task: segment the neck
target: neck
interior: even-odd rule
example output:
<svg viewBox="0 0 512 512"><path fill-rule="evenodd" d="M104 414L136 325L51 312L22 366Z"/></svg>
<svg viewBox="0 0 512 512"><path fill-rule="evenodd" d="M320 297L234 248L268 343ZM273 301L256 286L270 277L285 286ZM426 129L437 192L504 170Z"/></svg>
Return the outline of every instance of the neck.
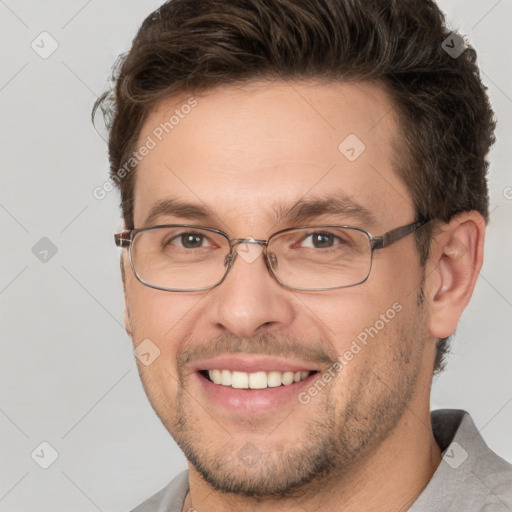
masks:
<svg viewBox="0 0 512 512"><path fill-rule="evenodd" d="M397 426L384 441L347 471L315 481L300 489L300 493L291 494L278 500L274 498L255 499L233 495L224 494L214 490L205 482L193 466L189 463L189 479L190 489L183 508L183 512L227 512L243 510L250 512L278 512L301 508L308 511L325 510L336 510L344 512L355 512L363 509L367 512L380 512L384 510L407 510L427 485L441 461L441 452L433 435L428 406L420 415L417 408L410 404Z"/></svg>

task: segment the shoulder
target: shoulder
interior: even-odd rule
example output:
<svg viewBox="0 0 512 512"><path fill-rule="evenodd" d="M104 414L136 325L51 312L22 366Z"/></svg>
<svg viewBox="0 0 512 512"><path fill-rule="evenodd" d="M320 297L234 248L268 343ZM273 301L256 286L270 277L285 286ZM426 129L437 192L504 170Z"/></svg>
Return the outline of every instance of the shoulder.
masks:
<svg viewBox="0 0 512 512"><path fill-rule="evenodd" d="M130 512L181 512L186 495L188 491L188 470L185 470L177 475L168 485L152 496L147 499Z"/></svg>
<svg viewBox="0 0 512 512"><path fill-rule="evenodd" d="M471 475L474 479L474 484L476 488L480 488L482 493L485 497L484 508L482 509L486 512L510 512L512 509L512 464L506 461L495 453L485 445L485 450L480 451L480 454L476 458L474 466Z"/></svg>
<svg viewBox="0 0 512 512"><path fill-rule="evenodd" d="M488 495L490 502L494 502L497 497L497 504L503 498L508 506L512 507L512 465L498 455L488 447L476 425L468 412L459 410L455 411L445 410L437 411L439 419L445 417L448 425L453 418L458 418L458 426L450 443L443 453L443 460L453 472L459 472L466 482L474 480L474 486L479 488L482 495Z"/></svg>
<svg viewBox="0 0 512 512"><path fill-rule="evenodd" d="M431 480L410 509L410 512L444 512L448 509L452 512L510 512L512 508L512 465L499 456L488 447L471 417L465 410L438 410L432 412L431 418L435 438L442 452L442 460Z"/></svg>

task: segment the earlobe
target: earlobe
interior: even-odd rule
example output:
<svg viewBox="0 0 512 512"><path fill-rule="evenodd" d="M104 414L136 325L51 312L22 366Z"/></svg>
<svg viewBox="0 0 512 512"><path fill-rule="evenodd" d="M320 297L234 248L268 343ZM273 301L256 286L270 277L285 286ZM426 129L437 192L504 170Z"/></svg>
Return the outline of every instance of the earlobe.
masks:
<svg viewBox="0 0 512 512"><path fill-rule="evenodd" d="M432 246L432 259L430 263L429 279L431 292L430 311L430 334L437 338L444 338L452 335L455 331L461 315L472 295L483 261L483 247L485 231L485 222L482 216L477 212L472 211L460 214L455 217L444 227Z"/></svg>

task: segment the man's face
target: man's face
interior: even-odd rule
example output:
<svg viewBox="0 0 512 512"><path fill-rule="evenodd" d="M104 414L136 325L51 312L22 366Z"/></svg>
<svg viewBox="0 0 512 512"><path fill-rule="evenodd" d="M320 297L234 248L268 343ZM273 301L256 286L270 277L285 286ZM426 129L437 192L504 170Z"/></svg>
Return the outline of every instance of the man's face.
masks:
<svg viewBox="0 0 512 512"><path fill-rule="evenodd" d="M136 346L148 338L161 353L148 367L138 362L143 385L154 409L200 475L218 489L252 496L279 495L315 480L316 476L340 474L367 458L400 424L409 405L426 401L433 362L433 343L428 344L427 319L419 299L423 273L412 235L375 254L369 279L359 286L325 291L296 291L281 286L268 272L262 255L245 259L241 251L225 280L217 287L203 292L166 292L144 286L135 278L128 262L124 260L127 324ZM142 228L156 204L169 198L210 212L199 219L190 208L153 215L150 224L190 224L223 230L232 238L266 239L278 230L296 226L276 216L291 211L294 205L332 198L354 204L345 211L329 212L311 208L307 217L301 217L300 225L353 225L377 235L415 220L410 193L393 170L392 138L398 134L391 104L381 89L367 84L260 83L239 87L220 88L198 97L194 108L183 108L189 96L175 97L159 104L144 124L137 148L151 138L158 143L138 165L134 197L134 225ZM239 389L209 381L202 370L223 370L228 383L230 372L303 372L299 382L262 389ZM159 127L177 111L181 114L168 134L158 141Z"/></svg>

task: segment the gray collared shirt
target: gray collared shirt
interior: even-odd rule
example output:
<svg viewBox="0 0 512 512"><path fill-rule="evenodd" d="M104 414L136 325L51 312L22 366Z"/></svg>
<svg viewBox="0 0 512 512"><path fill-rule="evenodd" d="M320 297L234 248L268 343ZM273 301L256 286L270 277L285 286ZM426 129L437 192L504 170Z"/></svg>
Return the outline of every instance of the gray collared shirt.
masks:
<svg viewBox="0 0 512 512"><path fill-rule="evenodd" d="M428 484L409 509L410 512L512 512L512 465L501 458L488 448L468 413L464 411L444 409L431 412L431 417L434 436L443 453L443 459ZM131 511L133 512L182 512L184 501L189 488L188 471L182 471L166 487Z"/></svg>

